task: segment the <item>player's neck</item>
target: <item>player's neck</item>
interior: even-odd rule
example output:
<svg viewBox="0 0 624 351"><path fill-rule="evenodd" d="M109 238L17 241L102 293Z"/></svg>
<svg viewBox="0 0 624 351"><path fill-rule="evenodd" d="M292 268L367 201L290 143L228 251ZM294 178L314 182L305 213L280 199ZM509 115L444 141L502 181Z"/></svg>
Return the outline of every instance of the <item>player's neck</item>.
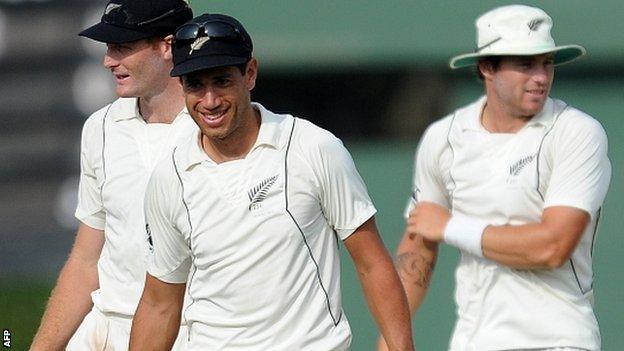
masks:
<svg viewBox="0 0 624 351"><path fill-rule="evenodd" d="M174 78L171 78L163 90L151 96L139 97L139 111L144 120L148 123L171 123L185 106L183 92L178 79Z"/></svg>
<svg viewBox="0 0 624 351"><path fill-rule="evenodd" d="M486 102L481 112L480 121L483 127L490 133L515 133L522 129L531 118L514 114L510 109L503 105L489 102Z"/></svg>

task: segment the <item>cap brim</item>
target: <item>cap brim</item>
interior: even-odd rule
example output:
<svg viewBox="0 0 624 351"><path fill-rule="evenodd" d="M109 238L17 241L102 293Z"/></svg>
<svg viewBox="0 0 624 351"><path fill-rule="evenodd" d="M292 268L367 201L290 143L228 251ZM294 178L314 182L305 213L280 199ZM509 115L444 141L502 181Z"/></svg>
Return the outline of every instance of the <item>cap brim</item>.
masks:
<svg viewBox="0 0 624 351"><path fill-rule="evenodd" d="M250 59L245 57L235 56L220 55L218 56L200 56L189 59L175 65L170 74L172 77L181 76L190 73L207 69L220 67L240 65L245 63Z"/></svg>
<svg viewBox="0 0 624 351"><path fill-rule="evenodd" d="M92 39L100 42L117 44L115 43L122 43L135 41L152 37L154 33L141 32L117 26L101 22L80 32L78 35Z"/></svg>
<svg viewBox="0 0 624 351"><path fill-rule="evenodd" d="M579 45L565 45L545 49L543 48L537 48L533 50L525 50L521 52L514 51L506 52L469 53L456 56L449 61L449 66L453 69L476 65L479 58L491 56L526 56L539 55L554 52L554 64L558 65L570 62L586 54L585 48Z"/></svg>

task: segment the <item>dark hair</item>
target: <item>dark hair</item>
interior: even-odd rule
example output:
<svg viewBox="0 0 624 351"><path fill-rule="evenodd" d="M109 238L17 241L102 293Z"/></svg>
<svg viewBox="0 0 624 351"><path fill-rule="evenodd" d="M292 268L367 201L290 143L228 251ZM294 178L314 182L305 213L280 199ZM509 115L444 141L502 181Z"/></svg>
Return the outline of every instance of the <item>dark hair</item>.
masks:
<svg viewBox="0 0 624 351"><path fill-rule="evenodd" d="M499 68L501 61L503 57L501 56L486 56L478 59L477 65L475 67L475 72L479 80L482 81L485 79L479 68L481 63L487 63L492 66L492 67L495 72Z"/></svg>
<svg viewBox="0 0 624 351"><path fill-rule="evenodd" d="M248 64L250 60L248 60L248 61L242 64L237 65L234 67L238 68L242 75L244 76L246 73L247 64Z"/></svg>

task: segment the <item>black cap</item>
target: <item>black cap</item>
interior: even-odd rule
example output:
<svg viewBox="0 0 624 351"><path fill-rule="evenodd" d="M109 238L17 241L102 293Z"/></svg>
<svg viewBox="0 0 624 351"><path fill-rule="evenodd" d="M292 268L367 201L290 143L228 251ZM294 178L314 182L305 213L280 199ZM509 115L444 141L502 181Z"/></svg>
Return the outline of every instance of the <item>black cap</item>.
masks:
<svg viewBox="0 0 624 351"><path fill-rule="evenodd" d="M159 36L165 36L173 33L177 27L186 22L193 17L192 10L185 0L111 0L106 7L100 23L94 25L82 31L79 35L98 41L106 43L124 43Z"/></svg>
<svg viewBox="0 0 624 351"><path fill-rule="evenodd" d="M170 76L180 76L193 72L213 68L239 65L248 62L252 57L253 46L251 38L241 23L232 17L220 14L203 14L186 23L178 28L174 36L173 51L173 60L174 66Z"/></svg>

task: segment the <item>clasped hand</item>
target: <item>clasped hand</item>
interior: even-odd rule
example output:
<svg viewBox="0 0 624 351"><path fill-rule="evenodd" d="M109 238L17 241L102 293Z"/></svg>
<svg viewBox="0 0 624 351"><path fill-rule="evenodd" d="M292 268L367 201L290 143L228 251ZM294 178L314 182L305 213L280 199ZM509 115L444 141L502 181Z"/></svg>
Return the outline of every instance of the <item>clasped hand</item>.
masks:
<svg viewBox="0 0 624 351"><path fill-rule="evenodd" d="M451 215L448 209L439 205L429 202L418 202L415 207L415 208L410 211L407 221L406 231L410 236L419 235L430 241L439 242L444 239L444 231Z"/></svg>

